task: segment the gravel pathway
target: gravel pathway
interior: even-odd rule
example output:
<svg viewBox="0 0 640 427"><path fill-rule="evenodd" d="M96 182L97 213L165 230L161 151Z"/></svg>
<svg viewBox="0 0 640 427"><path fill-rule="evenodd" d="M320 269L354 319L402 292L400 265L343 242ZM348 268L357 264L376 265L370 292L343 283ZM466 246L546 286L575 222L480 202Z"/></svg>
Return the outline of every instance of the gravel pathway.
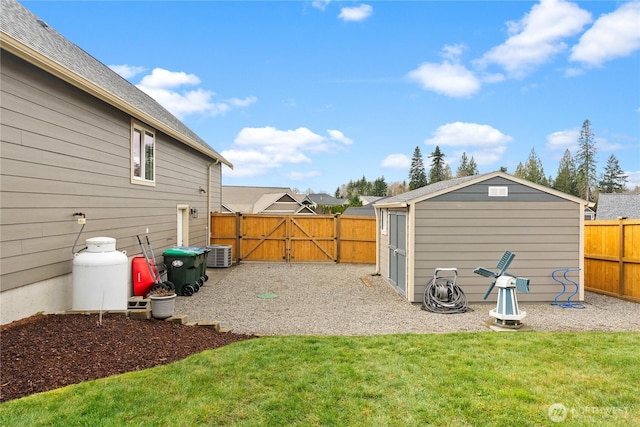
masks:
<svg viewBox="0 0 640 427"><path fill-rule="evenodd" d="M176 301L176 313L186 315L189 322L218 321L223 329L239 333L266 335L363 335L409 333L439 333L469 331L490 331L487 325L492 319L488 313L496 303L469 304L473 311L461 314L436 314L422 310L420 304L411 304L398 295L380 276L371 276L375 269L373 265L329 264L243 263L227 269L209 269L211 278L201 290L191 297L179 297ZM547 304L521 303L521 309L527 312L522 330L555 331L640 331L640 304L587 292L585 298L586 309L565 309Z"/></svg>

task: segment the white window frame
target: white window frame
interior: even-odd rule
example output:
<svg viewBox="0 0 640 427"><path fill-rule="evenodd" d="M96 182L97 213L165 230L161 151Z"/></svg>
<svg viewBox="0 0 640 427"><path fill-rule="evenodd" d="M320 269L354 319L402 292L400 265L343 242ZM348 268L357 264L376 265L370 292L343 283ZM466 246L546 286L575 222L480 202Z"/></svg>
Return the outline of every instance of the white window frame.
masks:
<svg viewBox="0 0 640 427"><path fill-rule="evenodd" d="M380 209L380 228L381 234L386 235L387 235L388 229L388 209Z"/></svg>
<svg viewBox="0 0 640 427"><path fill-rule="evenodd" d="M140 185L155 186L156 168L157 159L156 152L156 134L155 130L132 119L131 124L131 133L130 137L131 143L131 183ZM151 138L152 167L151 171L146 170L149 163L146 158L145 141L146 136ZM137 175L136 160L140 155L140 171ZM141 136L140 141L135 140L138 133ZM151 178L149 178L149 171Z"/></svg>

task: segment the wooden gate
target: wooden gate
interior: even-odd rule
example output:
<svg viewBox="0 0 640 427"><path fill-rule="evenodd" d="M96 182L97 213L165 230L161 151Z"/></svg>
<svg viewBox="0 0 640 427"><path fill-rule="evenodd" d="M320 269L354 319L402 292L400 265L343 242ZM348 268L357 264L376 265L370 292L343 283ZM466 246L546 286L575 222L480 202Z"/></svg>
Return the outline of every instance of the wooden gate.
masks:
<svg viewBox="0 0 640 427"><path fill-rule="evenodd" d="M235 261L328 262L375 263L375 218L334 215L280 215L258 214L211 214L211 244L221 244L232 245Z"/></svg>

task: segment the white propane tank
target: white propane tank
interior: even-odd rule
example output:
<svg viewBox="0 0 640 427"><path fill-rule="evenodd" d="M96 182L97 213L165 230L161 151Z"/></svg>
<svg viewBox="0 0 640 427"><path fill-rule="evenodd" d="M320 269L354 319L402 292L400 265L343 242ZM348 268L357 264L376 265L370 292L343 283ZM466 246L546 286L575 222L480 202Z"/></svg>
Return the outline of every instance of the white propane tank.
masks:
<svg viewBox="0 0 640 427"><path fill-rule="evenodd" d="M72 310L80 311L85 310L95 311L118 310L126 310L128 306L128 259L125 252L116 251L116 239L108 237L94 237L86 240L87 249L83 252L74 254L73 265L73 283Z"/></svg>

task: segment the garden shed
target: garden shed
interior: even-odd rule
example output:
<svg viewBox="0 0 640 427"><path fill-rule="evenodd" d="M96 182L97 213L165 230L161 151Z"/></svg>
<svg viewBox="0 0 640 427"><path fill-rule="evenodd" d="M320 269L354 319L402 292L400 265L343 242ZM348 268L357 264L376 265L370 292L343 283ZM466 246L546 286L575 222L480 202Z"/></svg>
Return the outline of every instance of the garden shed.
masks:
<svg viewBox="0 0 640 427"><path fill-rule="evenodd" d="M507 273L530 279L530 294L519 294L520 301L552 302L562 287L551 278L551 272L558 268L582 268L571 277L579 284L579 293L571 301L584 300L584 278L583 273L584 209L589 202L570 195L500 172L495 172L442 181L374 203L377 225L376 271L388 280L391 285L410 302L421 302L426 284L432 278L435 268L458 268L458 283L470 302L481 302L491 280L473 273L478 265L493 270L505 250L509 250L516 255ZM496 289L486 301L495 301Z"/></svg>

